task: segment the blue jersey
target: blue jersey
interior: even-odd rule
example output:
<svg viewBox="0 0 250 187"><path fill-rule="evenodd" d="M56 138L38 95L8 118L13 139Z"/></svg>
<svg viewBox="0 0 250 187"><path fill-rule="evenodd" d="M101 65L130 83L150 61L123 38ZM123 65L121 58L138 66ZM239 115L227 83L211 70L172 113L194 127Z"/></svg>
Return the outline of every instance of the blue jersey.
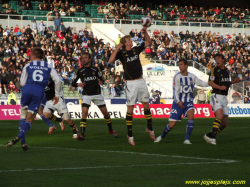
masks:
<svg viewBox="0 0 250 187"><path fill-rule="evenodd" d="M51 72L51 68L47 62L43 61L34 61L25 65L25 66L23 69L21 80L21 85L23 86L24 82L26 82L26 84L35 84L43 87L44 89L48 84L49 79Z"/></svg>
<svg viewBox="0 0 250 187"><path fill-rule="evenodd" d="M61 80L55 69L50 67L47 62L41 61L34 61L25 65L22 73L20 83L23 87L22 91L21 104L22 109L28 109L28 111L32 113L37 112L38 109L41 103L44 96L44 92L45 88L48 84L50 76L52 76L51 77L55 83L55 96L58 97L62 96L63 93L61 89Z"/></svg>
<svg viewBox="0 0 250 187"><path fill-rule="evenodd" d="M183 76L180 72L174 76L173 83L173 96L174 102L178 103L180 101L185 103L186 102L193 102L194 97L193 93L195 85L197 85L203 87L207 87L209 86L207 82L203 82L202 80L198 79L196 75L193 74L188 72L188 74L187 76Z"/></svg>

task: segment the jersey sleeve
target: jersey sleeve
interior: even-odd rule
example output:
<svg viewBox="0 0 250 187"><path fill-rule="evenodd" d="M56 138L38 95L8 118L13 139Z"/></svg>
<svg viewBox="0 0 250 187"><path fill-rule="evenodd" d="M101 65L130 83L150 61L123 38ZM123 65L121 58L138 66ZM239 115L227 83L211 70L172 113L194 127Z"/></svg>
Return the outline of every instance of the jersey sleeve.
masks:
<svg viewBox="0 0 250 187"><path fill-rule="evenodd" d="M209 74L209 81L213 81L214 83L215 79L215 68L212 68L210 73Z"/></svg>
<svg viewBox="0 0 250 187"><path fill-rule="evenodd" d="M116 55L116 60L120 60L121 62L122 56L122 50L118 51L118 53Z"/></svg>
<svg viewBox="0 0 250 187"><path fill-rule="evenodd" d="M61 83L62 84L60 76L59 76L54 68L51 68L51 74L50 72L51 77L55 83L55 96L58 97L62 97L63 95L62 87Z"/></svg>
<svg viewBox="0 0 250 187"><path fill-rule="evenodd" d="M27 68L28 66L27 65L25 66L24 67L21 75L20 84L22 87L25 86L28 76Z"/></svg>
<svg viewBox="0 0 250 187"><path fill-rule="evenodd" d="M177 76L175 76L173 80L173 88L174 102L178 103L180 101L179 97L180 93L180 88L181 90L180 86L180 82L177 78Z"/></svg>
<svg viewBox="0 0 250 187"><path fill-rule="evenodd" d="M78 81L80 78L79 73L79 69L76 74L76 78L74 78L71 84L73 87L79 87L77 85Z"/></svg>
<svg viewBox="0 0 250 187"><path fill-rule="evenodd" d="M145 49L145 45L144 42L135 47L135 49L136 47L139 53L140 53Z"/></svg>
<svg viewBox="0 0 250 187"><path fill-rule="evenodd" d="M201 80L196 76L194 76L194 80L196 85L203 87L209 87L209 86L208 82L205 82Z"/></svg>

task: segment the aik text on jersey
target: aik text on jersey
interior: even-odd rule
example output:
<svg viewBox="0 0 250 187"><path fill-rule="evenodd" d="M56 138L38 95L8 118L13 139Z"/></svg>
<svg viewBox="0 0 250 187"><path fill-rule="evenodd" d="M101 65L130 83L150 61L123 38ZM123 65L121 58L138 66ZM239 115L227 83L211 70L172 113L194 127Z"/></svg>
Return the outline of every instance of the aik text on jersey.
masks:
<svg viewBox="0 0 250 187"><path fill-rule="evenodd" d="M89 66L91 67L84 67L80 68L77 72L76 78L72 81L72 85L73 87L77 87L77 84L79 80L83 83L87 83L86 84L83 88L83 90L82 94L85 95L97 95L101 94L101 89L99 83L99 79L102 80L101 73L100 75L99 69L93 66Z"/></svg>

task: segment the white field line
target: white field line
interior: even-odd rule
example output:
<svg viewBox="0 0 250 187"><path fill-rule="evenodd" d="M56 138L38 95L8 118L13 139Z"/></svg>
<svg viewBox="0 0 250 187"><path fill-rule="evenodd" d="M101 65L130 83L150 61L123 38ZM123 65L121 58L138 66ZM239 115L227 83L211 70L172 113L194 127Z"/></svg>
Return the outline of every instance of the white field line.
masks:
<svg viewBox="0 0 250 187"><path fill-rule="evenodd" d="M34 146L32 147L38 148L47 149L68 150L77 151L77 150L93 152L100 152L113 153L126 154L141 155L146 156L163 157L182 158L187 159L206 160L210 160L207 162L195 162L179 163L159 164L147 164L131 165L127 165L107 166L89 166L83 167L63 168L40 168L34 169L30 168L18 170L0 170L0 173L7 172L19 172L40 171L45 171L66 170L74 170L95 169L116 168L142 167L146 167L163 166L185 165L190 165L211 164L225 164L237 162L239 162L235 160L223 159L201 158L199 157L191 157L175 155L168 155L154 154L146 153L134 152L118 151L98 150L81 149L71 148L48 147L40 147Z"/></svg>
<svg viewBox="0 0 250 187"><path fill-rule="evenodd" d="M223 162L200 162L195 163L190 162L192 163L179 163L161 164L148 164L130 165L126 165L108 166L92 166L82 167L64 168L45 168L31 169L15 170L0 170L0 173L7 172L21 172L38 171L49 171L66 170L76 170L93 169L97 169L114 168L122 168L139 167L147 167L162 166L166 166L183 165L191 165L208 164L223 164L223 163ZM229 162L224 162L224 163L227 163Z"/></svg>
<svg viewBox="0 0 250 187"><path fill-rule="evenodd" d="M156 154L146 153L136 152L118 151L100 150L81 149L72 148L68 148L52 147L42 147L32 146L37 148L52 149L66 150L70 150L74 151L77 150L93 152L98 152L113 153L130 154L139 155L148 156L165 157L180 158L189 159L204 160L215 161L227 163L238 162L237 160L222 159L206 158L196 157L192 157L177 155L168 155Z"/></svg>

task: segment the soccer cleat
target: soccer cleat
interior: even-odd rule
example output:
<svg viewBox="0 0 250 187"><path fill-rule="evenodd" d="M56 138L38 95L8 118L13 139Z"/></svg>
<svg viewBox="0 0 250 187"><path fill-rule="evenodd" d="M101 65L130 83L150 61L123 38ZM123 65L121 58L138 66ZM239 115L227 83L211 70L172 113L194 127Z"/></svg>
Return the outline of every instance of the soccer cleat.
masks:
<svg viewBox="0 0 250 187"><path fill-rule="evenodd" d="M6 147L10 147L16 144L16 143L21 139L17 137L9 141L5 144Z"/></svg>
<svg viewBox="0 0 250 187"><path fill-rule="evenodd" d="M154 142L157 143L161 141L162 139L161 135L160 137L159 135Z"/></svg>
<svg viewBox="0 0 250 187"><path fill-rule="evenodd" d="M64 120L62 118L62 122L59 123L62 131L65 130Z"/></svg>
<svg viewBox="0 0 250 187"><path fill-rule="evenodd" d="M78 139L78 134L73 134L73 139Z"/></svg>
<svg viewBox="0 0 250 187"><path fill-rule="evenodd" d="M29 146L27 144L23 144L22 147L23 150L25 151L29 150Z"/></svg>
<svg viewBox="0 0 250 187"><path fill-rule="evenodd" d="M56 127L54 125L50 127L49 126L49 130L48 134L52 134L55 129L56 131Z"/></svg>
<svg viewBox="0 0 250 187"><path fill-rule="evenodd" d="M150 137L154 142L156 140L155 137L154 131L152 131L147 128L146 127L146 131L150 136Z"/></svg>
<svg viewBox="0 0 250 187"><path fill-rule="evenodd" d="M203 137L206 141L208 143L214 145L216 145L216 139L215 138L211 138L209 137L205 134Z"/></svg>
<svg viewBox="0 0 250 187"><path fill-rule="evenodd" d="M83 135L81 136L79 136L78 139L80 141L84 141L85 140L85 136Z"/></svg>
<svg viewBox="0 0 250 187"><path fill-rule="evenodd" d="M129 144L132 146L135 146L135 142L133 137L131 137L127 136Z"/></svg>
<svg viewBox="0 0 250 187"><path fill-rule="evenodd" d="M183 144L193 144L189 141L191 140L188 140L188 139L184 141Z"/></svg>
<svg viewBox="0 0 250 187"><path fill-rule="evenodd" d="M114 130L113 131L109 131L109 134L111 134L116 138L120 137L119 136Z"/></svg>

